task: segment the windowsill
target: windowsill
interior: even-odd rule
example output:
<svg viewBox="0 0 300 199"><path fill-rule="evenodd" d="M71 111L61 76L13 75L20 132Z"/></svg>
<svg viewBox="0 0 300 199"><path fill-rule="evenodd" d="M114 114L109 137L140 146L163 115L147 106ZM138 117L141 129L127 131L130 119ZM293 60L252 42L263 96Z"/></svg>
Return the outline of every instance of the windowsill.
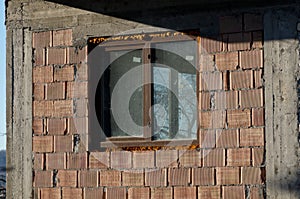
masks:
<svg viewBox="0 0 300 199"><path fill-rule="evenodd" d="M181 140L157 140L153 141L145 140L109 140L100 143L100 146L104 148L113 148L132 147L168 147L185 146L198 145L198 140L187 140L183 139Z"/></svg>

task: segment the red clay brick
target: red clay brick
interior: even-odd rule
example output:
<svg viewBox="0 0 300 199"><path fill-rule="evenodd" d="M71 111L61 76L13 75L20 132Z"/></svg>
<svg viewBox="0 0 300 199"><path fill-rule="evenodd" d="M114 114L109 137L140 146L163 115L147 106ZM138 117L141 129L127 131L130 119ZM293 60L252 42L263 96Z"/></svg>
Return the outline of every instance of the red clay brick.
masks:
<svg viewBox="0 0 300 199"><path fill-rule="evenodd" d="M150 197L150 189L148 188L129 188L128 191L128 199L149 199Z"/></svg>
<svg viewBox="0 0 300 199"><path fill-rule="evenodd" d="M72 30L70 29L65 29L67 30L63 30L53 31L53 46L71 46L72 44Z"/></svg>
<svg viewBox="0 0 300 199"><path fill-rule="evenodd" d="M263 85L262 73L262 69L258 70L255 70L254 73L254 87L257 88L261 88Z"/></svg>
<svg viewBox="0 0 300 199"><path fill-rule="evenodd" d="M33 83L46 83L53 82L53 67L51 66L36 66L38 67L33 67Z"/></svg>
<svg viewBox="0 0 300 199"><path fill-rule="evenodd" d="M83 134L88 132L88 118L86 117L82 118L68 118L68 134L73 134L78 133Z"/></svg>
<svg viewBox="0 0 300 199"><path fill-rule="evenodd" d="M215 95L215 103L216 109L221 109L219 110L228 109L236 109L238 106L238 92L236 91L231 91L227 92L217 92Z"/></svg>
<svg viewBox="0 0 300 199"><path fill-rule="evenodd" d="M51 83L46 85L45 94L47 100L64 99L65 97L65 83Z"/></svg>
<svg viewBox="0 0 300 199"><path fill-rule="evenodd" d="M221 166L225 166L225 150L223 149L206 149L208 150L203 150L203 166Z"/></svg>
<svg viewBox="0 0 300 199"><path fill-rule="evenodd" d="M116 151L111 153L111 167L115 169L117 168L121 168L125 169L133 167L132 166L131 162L132 160L132 156L131 152L123 151Z"/></svg>
<svg viewBox="0 0 300 199"><path fill-rule="evenodd" d="M62 169L66 169L66 154L64 153L47 153L46 156L46 168L47 170Z"/></svg>
<svg viewBox="0 0 300 199"><path fill-rule="evenodd" d="M68 63L75 64L86 62L87 62L87 47L83 47L82 49L78 48L71 47L67 49L68 57Z"/></svg>
<svg viewBox="0 0 300 199"><path fill-rule="evenodd" d="M66 49L58 48L48 48L47 51L47 65L61 65L66 64Z"/></svg>
<svg viewBox="0 0 300 199"><path fill-rule="evenodd" d="M244 27L245 31L247 31L262 30L263 28L263 17L259 14L251 14L248 13L244 14Z"/></svg>
<svg viewBox="0 0 300 199"><path fill-rule="evenodd" d="M239 135L237 130L217 130L216 135L216 139L217 139L216 143L216 147L223 148L233 148L238 147L238 145Z"/></svg>
<svg viewBox="0 0 300 199"><path fill-rule="evenodd" d="M208 38L210 37L204 38L206 37L201 37L200 39L201 53L204 54L209 53L218 52L222 51L222 42L220 37L216 37Z"/></svg>
<svg viewBox="0 0 300 199"><path fill-rule="evenodd" d="M233 33L235 34L230 34L226 35L228 40L228 50L230 51L245 50L249 50L251 46L251 33Z"/></svg>
<svg viewBox="0 0 300 199"><path fill-rule="evenodd" d="M204 54L203 54L199 56L199 71L202 72L210 72L215 70L214 63L214 55Z"/></svg>
<svg viewBox="0 0 300 199"><path fill-rule="evenodd" d="M87 82L68 82L67 85L67 98L87 98L88 96L88 86Z"/></svg>
<svg viewBox="0 0 300 199"><path fill-rule="evenodd" d="M62 198L65 199L83 199L83 193L82 189L78 188L63 188L62 191Z"/></svg>
<svg viewBox="0 0 300 199"><path fill-rule="evenodd" d="M221 190L220 186L199 186L198 191L198 198L203 199L201 198L206 199L220 199L221 194Z"/></svg>
<svg viewBox="0 0 300 199"><path fill-rule="evenodd" d="M66 66L65 66L61 68L57 67L55 67L54 72L54 81L73 81L74 79L74 66L70 65Z"/></svg>
<svg viewBox="0 0 300 199"><path fill-rule="evenodd" d="M226 114L226 112L222 110L216 110L218 111L199 112L199 116L200 128L207 129L211 129L224 128L225 124Z"/></svg>
<svg viewBox="0 0 300 199"><path fill-rule="evenodd" d="M251 187L250 192L250 198L253 199L264 199L265 197L264 198L263 188L259 187Z"/></svg>
<svg viewBox="0 0 300 199"><path fill-rule="evenodd" d="M174 187L174 199L184 199L182 198L189 199L195 199L196 197L196 187Z"/></svg>
<svg viewBox="0 0 300 199"><path fill-rule="evenodd" d="M77 126L76 124L75 126L75 123L74 118L68 118L67 121L67 134L73 134L77 133L76 125Z"/></svg>
<svg viewBox="0 0 300 199"><path fill-rule="evenodd" d="M36 117L51 117L53 113L54 108L53 101L34 101L33 104L33 116Z"/></svg>
<svg viewBox="0 0 300 199"><path fill-rule="evenodd" d="M73 170L59 170L57 174L57 186L62 187L76 187L77 185L77 171Z"/></svg>
<svg viewBox="0 0 300 199"><path fill-rule="evenodd" d="M52 45L52 32L50 31L46 32L37 32L33 33L33 48L39 48L48 47Z"/></svg>
<svg viewBox="0 0 300 199"><path fill-rule="evenodd" d="M78 184L79 182L79 187L97 187L98 185L98 172L96 171L90 171L84 170L86 171L79 171L79 179Z"/></svg>
<svg viewBox="0 0 300 199"><path fill-rule="evenodd" d="M144 174L143 170L133 170L129 171L130 170L122 172L122 185L125 186L143 186L144 184Z"/></svg>
<svg viewBox="0 0 300 199"><path fill-rule="evenodd" d="M32 143L33 147L33 152L53 152L53 137L51 136L34 136L33 139Z"/></svg>
<svg viewBox="0 0 300 199"><path fill-rule="evenodd" d="M33 128L33 133L36 135L40 135L44 134L44 126L43 121L44 123L43 119L33 119L32 130Z"/></svg>
<svg viewBox="0 0 300 199"><path fill-rule="evenodd" d="M41 199L61 199L61 189L59 188L44 188L40 189L41 191Z"/></svg>
<svg viewBox="0 0 300 199"><path fill-rule="evenodd" d="M262 48L263 46L263 33L262 31L258 31L256 32L252 32L252 48Z"/></svg>
<svg viewBox="0 0 300 199"><path fill-rule="evenodd" d="M154 159L155 155L154 151L135 151L132 156L133 160L133 168L153 168L155 166L154 163Z"/></svg>
<svg viewBox="0 0 300 199"><path fill-rule="evenodd" d="M121 186L121 172L117 170L100 170L100 186Z"/></svg>
<svg viewBox="0 0 300 199"><path fill-rule="evenodd" d="M260 166L264 164L264 155L265 151L264 148L252 148L252 165L255 166Z"/></svg>
<svg viewBox="0 0 300 199"><path fill-rule="evenodd" d="M53 175L52 171L35 171L34 176L34 187L52 187L53 183Z"/></svg>
<svg viewBox="0 0 300 199"><path fill-rule="evenodd" d="M264 121L264 109L262 108L258 108L256 109L252 109L252 126L264 126L265 122Z"/></svg>
<svg viewBox="0 0 300 199"><path fill-rule="evenodd" d="M244 51L240 52L240 67L244 69L259 68L263 67L263 51L261 50L254 50L252 51Z"/></svg>
<svg viewBox="0 0 300 199"><path fill-rule="evenodd" d="M44 98L44 84L33 84L33 94L34 100L43 100Z"/></svg>
<svg viewBox="0 0 300 199"><path fill-rule="evenodd" d="M106 199L126 199L126 188L121 187L119 188L106 188Z"/></svg>
<svg viewBox="0 0 300 199"><path fill-rule="evenodd" d="M248 71L239 71L231 72L230 75L230 85L231 89L238 89L249 88L253 88L253 74L251 70L246 70Z"/></svg>
<svg viewBox="0 0 300 199"><path fill-rule="evenodd" d="M240 132L240 146L264 146L264 129L262 128L251 128L249 129L241 129Z"/></svg>
<svg viewBox="0 0 300 199"><path fill-rule="evenodd" d="M84 191L84 199L99 199L97 198L101 199L104 198L104 193L103 188L85 188Z"/></svg>
<svg viewBox="0 0 300 199"><path fill-rule="evenodd" d="M88 79L88 67L86 63L83 63L75 65L77 66L76 79L80 81L87 81Z"/></svg>
<svg viewBox="0 0 300 199"><path fill-rule="evenodd" d="M260 184L262 183L261 174L261 170L260 168L250 167L243 167L242 170L242 183L245 184Z"/></svg>
<svg viewBox="0 0 300 199"><path fill-rule="evenodd" d="M211 168L193 168L192 171L192 184L195 185L214 185L215 183L215 169Z"/></svg>
<svg viewBox="0 0 300 199"><path fill-rule="evenodd" d="M222 53L216 54L216 66L217 70L221 71L228 70L235 70L237 67L239 63L239 57L238 52L233 52L229 53Z"/></svg>
<svg viewBox="0 0 300 199"><path fill-rule="evenodd" d="M145 186L158 187L168 186L167 185L167 169L154 169L150 170L146 170L145 173Z"/></svg>
<svg viewBox="0 0 300 199"><path fill-rule="evenodd" d="M156 152L156 166L160 168L169 167L177 167L178 165L177 161L178 157L178 151L176 150L159 150L157 151Z"/></svg>
<svg viewBox="0 0 300 199"><path fill-rule="evenodd" d="M34 66L44 66L46 64L45 53L45 49L43 48L37 48L36 50L35 48L34 55Z"/></svg>
<svg viewBox="0 0 300 199"><path fill-rule="evenodd" d="M39 154L35 153L34 156L33 166L34 170L43 170L44 166L44 154Z"/></svg>
<svg viewBox="0 0 300 199"><path fill-rule="evenodd" d="M199 93L199 109L202 110L209 110L210 108L210 100L211 102L210 96L210 92L203 92Z"/></svg>
<svg viewBox="0 0 300 199"><path fill-rule="evenodd" d="M67 168L70 169L83 169L87 168L87 153L85 152L81 153L72 153L68 154L67 159Z"/></svg>
<svg viewBox="0 0 300 199"><path fill-rule="evenodd" d="M54 151L57 152L72 152L73 150L73 137L71 135L68 135L64 136L54 136Z"/></svg>
<svg viewBox="0 0 300 199"><path fill-rule="evenodd" d="M49 135L64 135L66 131L66 119L47 119L47 131Z"/></svg>
<svg viewBox="0 0 300 199"><path fill-rule="evenodd" d="M56 117L69 117L73 116L73 101L71 100L60 100L58 101L54 101L54 111L53 116Z"/></svg>
<svg viewBox="0 0 300 199"><path fill-rule="evenodd" d="M229 128L247 127L249 127L251 124L250 114L250 110L246 109L244 110L228 110L227 113L227 120Z"/></svg>
<svg viewBox="0 0 300 199"><path fill-rule="evenodd" d="M228 16L220 17L219 22L220 29L220 33L226 33L237 32L241 32L242 30L242 16L240 15L238 16Z"/></svg>
<svg viewBox="0 0 300 199"><path fill-rule="evenodd" d="M74 100L74 105L76 108L74 112L77 118L78 117L87 117L88 115L88 99L76 99L78 100Z"/></svg>
<svg viewBox="0 0 300 199"><path fill-rule="evenodd" d="M228 149L227 152L227 166L250 166L251 152L250 148L238 148L236 149Z"/></svg>
<svg viewBox="0 0 300 199"><path fill-rule="evenodd" d="M170 187L167 187L163 188L151 188L151 199L170 199L174 198L172 196L172 188Z"/></svg>
<svg viewBox="0 0 300 199"><path fill-rule="evenodd" d="M220 185L221 185L240 184L240 169L238 167L234 168L228 167L219 167L218 169L217 167L216 174L217 184Z"/></svg>
<svg viewBox="0 0 300 199"><path fill-rule="evenodd" d="M199 76L199 87L200 91L204 91L221 90L222 88L222 82L223 84L222 77L222 73L218 72L206 72L204 73L200 73Z"/></svg>
<svg viewBox="0 0 300 199"><path fill-rule="evenodd" d="M182 185L183 186L187 186L190 182L190 169L186 168L169 168L168 179L169 185L172 186L178 186Z"/></svg>
<svg viewBox="0 0 300 199"><path fill-rule="evenodd" d="M262 107L263 105L263 90L261 89L257 89L255 90L250 90L240 91L240 107L243 108Z"/></svg>
<svg viewBox="0 0 300 199"><path fill-rule="evenodd" d="M199 144L200 148L215 148L216 142L216 137L215 130L204 130L200 129L199 134ZM202 153L201 156L202 158Z"/></svg>
<svg viewBox="0 0 300 199"><path fill-rule="evenodd" d="M107 152L91 152L89 156L89 168L93 169L108 168L109 166L109 153Z"/></svg>
<svg viewBox="0 0 300 199"><path fill-rule="evenodd" d="M194 151L188 150L186 151L179 151L179 166L182 167L194 167L201 166L201 153L197 151Z"/></svg>
<svg viewBox="0 0 300 199"><path fill-rule="evenodd" d="M222 187L223 199L245 199L245 190L243 186L224 186Z"/></svg>

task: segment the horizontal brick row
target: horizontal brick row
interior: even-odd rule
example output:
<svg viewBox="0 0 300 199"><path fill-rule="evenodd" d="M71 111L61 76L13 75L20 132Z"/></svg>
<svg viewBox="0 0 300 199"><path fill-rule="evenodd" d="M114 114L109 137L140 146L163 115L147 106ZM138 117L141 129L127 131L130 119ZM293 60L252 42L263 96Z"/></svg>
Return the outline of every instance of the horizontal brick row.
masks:
<svg viewBox="0 0 300 199"><path fill-rule="evenodd" d="M232 91L220 92L201 92L199 95L199 110L208 111L231 109L235 109L256 108L261 108L264 106L263 97L263 90L261 89L253 89L251 90ZM261 117L254 117L254 119L258 119Z"/></svg>
<svg viewBox="0 0 300 199"><path fill-rule="evenodd" d="M33 142L33 151L36 152L34 159L34 167L39 170L69 169L67 170L88 169L94 170L101 169L148 169L152 170L156 168L187 168L210 167L237 166L260 166L264 164L264 147L246 148L231 148L225 149L221 148L203 149L196 151L181 151L174 150L168 151L169 154L173 154L174 159L164 160L164 164L160 165L157 163L151 163L145 167L141 167L138 163L143 161L148 162L156 162L162 157L158 151L140 152L126 152L122 151L118 152L93 152L89 154L85 152L75 153L72 152L73 146L72 136L53 136L40 136L35 136ZM233 136L233 140L238 138L234 132L227 132L227 135ZM127 162L126 163L121 159L115 159L115 157L119 157L124 156ZM237 143L242 146L244 145L244 141L240 140L236 140ZM251 140L245 142L247 146ZM226 140L221 142L226 144ZM254 145L259 145L256 142ZM262 145L265 143L259 143ZM254 132L256 137L256 132Z"/></svg>
<svg viewBox="0 0 300 199"><path fill-rule="evenodd" d="M101 171L93 170L63 170L65 169L58 170L56 174L52 171L42 171L38 170L34 172L34 186L39 188L44 187L82 187L118 187L122 186L127 187L140 187L147 186L145 187L187 186L191 185L195 186L222 185L256 184L257 185L264 183L262 176L262 172L265 172L259 167L218 167L214 168L174 168L155 170L130 170L125 171L113 170L99 170Z"/></svg>
<svg viewBox="0 0 300 199"><path fill-rule="evenodd" d="M60 118L62 117L54 118L43 118L45 119L35 117L33 120L33 124L32 127L34 136L35 135L69 135L79 133L84 135L87 131L87 117L77 118L69 117L71 118Z"/></svg>
<svg viewBox="0 0 300 199"><path fill-rule="evenodd" d="M229 53L238 51L242 51L257 50L262 49L263 45L262 31L258 30L252 30L254 31L241 32L241 31L234 33L227 33L216 36L201 37L200 40L200 53L203 55L212 55L216 53ZM222 60L228 63L229 60ZM214 69L209 67L208 67L207 69Z"/></svg>
<svg viewBox="0 0 300 199"><path fill-rule="evenodd" d="M57 199L64 198L69 199L73 198L80 199L95 198L118 199L159 199L163 198L168 199L178 199L185 198L192 199L197 198L218 199L221 197L221 192L224 199L237 199L246 198L244 186L201 186L197 187L177 187L147 188L149 187L141 188L133 187L128 189L120 187L108 188L65 188L41 188L37 191L40 198L47 199ZM251 199L259 199L263 198L263 193L264 189L260 186L251 186L249 195Z"/></svg>
<svg viewBox="0 0 300 199"><path fill-rule="evenodd" d="M202 91L211 92L216 91L239 90L247 90L258 89L262 87L263 86L262 79L262 71L261 69L259 70L238 70L230 72L206 72L200 73L199 78L200 76L199 83L199 90Z"/></svg>
<svg viewBox="0 0 300 199"><path fill-rule="evenodd" d="M222 129L226 127L226 126L231 129L238 128L245 128L263 126L264 124L264 109L262 108L256 108L254 109L245 109L241 110L241 109L222 111L211 111L199 112L199 127L202 129Z"/></svg>

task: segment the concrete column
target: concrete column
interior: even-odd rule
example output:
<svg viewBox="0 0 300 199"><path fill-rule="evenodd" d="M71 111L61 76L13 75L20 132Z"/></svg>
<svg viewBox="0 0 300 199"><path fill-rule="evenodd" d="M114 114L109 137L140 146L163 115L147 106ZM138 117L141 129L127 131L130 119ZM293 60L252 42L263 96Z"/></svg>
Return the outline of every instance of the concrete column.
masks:
<svg viewBox="0 0 300 199"><path fill-rule="evenodd" d="M32 59L31 32L27 29L13 29L7 31L7 144L7 166L8 170L7 175L7 198L20 199L24 199L31 198L32 192L32 113Z"/></svg>
<svg viewBox="0 0 300 199"><path fill-rule="evenodd" d="M296 13L292 9L272 10L266 11L264 19L264 68L265 97L266 141L266 190L267 198L278 199L294 199L299 198L300 193L299 182L299 154L298 131L297 109L298 105L297 90L297 74L299 74L299 51L298 53L299 44L296 27L298 18Z"/></svg>

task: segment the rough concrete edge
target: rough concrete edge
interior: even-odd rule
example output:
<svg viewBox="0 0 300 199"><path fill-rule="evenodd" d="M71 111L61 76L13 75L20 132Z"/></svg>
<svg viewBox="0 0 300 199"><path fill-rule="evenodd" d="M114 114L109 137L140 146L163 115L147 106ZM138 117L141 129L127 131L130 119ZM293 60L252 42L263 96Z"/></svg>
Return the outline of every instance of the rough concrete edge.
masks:
<svg viewBox="0 0 300 199"><path fill-rule="evenodd" d="M11 30L7 30L7 158L7 166L8 170L7 175L7 198L11 198L15 199L22 198L32 198L32 119L32 61L31 38L31 32L27 29L15 29Z"/></svg>
<svg viewBox="0 0 300 199"><path fill-rule="evenodd" d="M6 154L7 180L6 186L7 188L6 197L9 198L13 198L12 193L12 189L13 185L12 180L13 158L12 155L13 149L12 140L13 142L12 135L12 83L13 81L12 76L12 43L13 41L12 30L7 30L6 33L6 130L7 134L6 137L7 141L6 150Z"/></svg>
<svg viewBox="0 0 300 199"><path fill-rule="evenodd" d="M24 85L26 92L24 92L24 105L26 106L25 117L24 131L25 136L23 138L23 154L24 152L23 161L24 166L23 169L23 176L24 174L23 183L23 198L32 198L32 167L33 169L32 160L32 34L29 29L25 29L24 32L24 74L25 72L24 79Z"/></svg>
<svg viewBox="0 0 300 199"><path fill-rule="evenodd" d="M274 173L274 167L273 148L274 148L273 144L274 134L273 136L274 131L273 126L274 115L273 111L274 107L273 108L274 103L273 94L273 83L272 56L273 53L272 48L272 40L267 40L269 36L273 34L273 23L266 23L269 22L273 22L272 17L272 11L269 10L265 13L264 18L264 75L264 83L265 91L264 89L265 103L265 125L266 125L265 129L266 159L266 191L267 197L270 197L270 192L276 189L274 185L271 180L270 180Z"/></svg>
<svg viewBox="0 0 300 199"><path fill-rule="evenodd" d="M296 129L298 125L298 121L292 118L297 118L297 113L293 111L296 107L297 96L295 95L296 81L299 68L298 64L299 60L299 55L297 50L299 47L299 42L294 34L296 29L297 13L290 10L274 10L267 10L264 19L264 36L265 40L264 61L265 102L266 140L266 190L267 198L293 199L299 198L299 190L297 190L297 169L299 172L299 166L297 166L298 147ZM289 40L281 39L285 34L289 35ZM296 26L291 26L294 22Z"/></svg>

